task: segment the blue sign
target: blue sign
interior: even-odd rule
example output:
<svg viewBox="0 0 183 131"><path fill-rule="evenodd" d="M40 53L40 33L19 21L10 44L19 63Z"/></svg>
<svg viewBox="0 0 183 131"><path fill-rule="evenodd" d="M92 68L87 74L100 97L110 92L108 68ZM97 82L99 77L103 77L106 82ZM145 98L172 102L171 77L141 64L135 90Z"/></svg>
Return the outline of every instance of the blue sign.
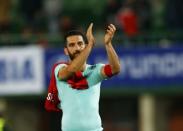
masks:
<svg viewBox="0 0 183 131"><path fill-rule="evenodd" d="M0 59L0 83L6 83L8 80L8 82L13 81L17 81L30 80L34 79L33 68L34 67L33 64L33 60L31 59L26 59L21 62L21 63L15 59L11 60L4 58L5 59Z"/></svg>
<svg viewBox="0 0 183 131"><path fill-rule="evenodd" d="M113 87L118 88L124 88L128 87L133 88L143 87L148 88L159 88L169 86L178 86L183 85L183 48L165 48L167 49L159 48L150 48L124 49L120 47L116 50L119 57L121 64L121 73L116 76L115 76L109 80L104 81L102 86L105 88L109 88ZM46 51L46 64L45 62L47 75L46 78L49 83L51 67L56 61L67 61L67 57L64 55L62 50L55 49L51 49ZM107 55L105 49L106 48L94 48L90 55L88 59L88 63L90 64L101 63L108 63Z"/></svg>
<svg viewBox="0 0 183 131"><path fill-rule="evenodd" d="M0 95L15 95L40 94L44 92L45 83L44 80L44 67L43 63L44 53L43 55L44 50L42 48L34 46L29 46L31 47L23 47L1 48L0 51Z"/></svg>

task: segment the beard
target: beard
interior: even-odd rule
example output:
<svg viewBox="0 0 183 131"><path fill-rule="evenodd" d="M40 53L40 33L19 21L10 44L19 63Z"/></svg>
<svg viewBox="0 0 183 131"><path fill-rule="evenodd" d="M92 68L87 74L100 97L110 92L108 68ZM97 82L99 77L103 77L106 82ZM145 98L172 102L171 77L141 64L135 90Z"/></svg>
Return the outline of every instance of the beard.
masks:
<svg viewBox="0 0 183 131"><path fill-rule="evenodd" d="M69 56L71 60L75 59L80 53L81 52L77 50L76 52L72 54L72 53L68 51Z"/></svg>

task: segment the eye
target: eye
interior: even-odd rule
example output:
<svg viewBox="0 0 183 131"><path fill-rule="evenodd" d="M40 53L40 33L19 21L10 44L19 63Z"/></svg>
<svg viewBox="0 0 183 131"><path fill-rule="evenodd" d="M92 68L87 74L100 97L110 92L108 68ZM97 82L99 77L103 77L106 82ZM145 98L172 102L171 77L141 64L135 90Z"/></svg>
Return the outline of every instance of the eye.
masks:
<svg viewBox="0 0 183 131"><path fill-rule="evenodd" d="M84 45L84 43L80 41L81 42L78 42L79 47L80 46Z"/></svg>
<svg viewBox="0 0 183 131"><path fill-rule="evenodd" d="M69 47L74 47L74 43L69 43Z"/></svg>

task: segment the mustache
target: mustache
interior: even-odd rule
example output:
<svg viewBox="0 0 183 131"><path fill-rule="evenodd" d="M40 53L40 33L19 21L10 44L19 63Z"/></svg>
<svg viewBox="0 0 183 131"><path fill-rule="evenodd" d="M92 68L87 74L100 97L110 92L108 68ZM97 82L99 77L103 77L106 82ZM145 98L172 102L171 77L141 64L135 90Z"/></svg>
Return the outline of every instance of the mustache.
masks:
<svg viewBox="0 0 183 131"><path fill-rule="evenodd" d="M80 51L77 51L73 54L75 55L80 53Z"/></svg>

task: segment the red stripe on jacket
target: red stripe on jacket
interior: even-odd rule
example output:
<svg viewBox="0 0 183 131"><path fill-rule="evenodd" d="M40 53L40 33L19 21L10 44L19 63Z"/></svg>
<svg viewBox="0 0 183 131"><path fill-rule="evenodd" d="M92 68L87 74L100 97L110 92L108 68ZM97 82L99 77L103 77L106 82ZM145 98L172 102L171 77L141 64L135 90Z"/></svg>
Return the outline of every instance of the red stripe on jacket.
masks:
<svg viewBox="0 0 183 131"><path fill-rule="evenodd" d="M112 77L113 75L111 66L108 64L109 65L105 65L104 68L104 73L105 73L107 77Z"/></svg>

